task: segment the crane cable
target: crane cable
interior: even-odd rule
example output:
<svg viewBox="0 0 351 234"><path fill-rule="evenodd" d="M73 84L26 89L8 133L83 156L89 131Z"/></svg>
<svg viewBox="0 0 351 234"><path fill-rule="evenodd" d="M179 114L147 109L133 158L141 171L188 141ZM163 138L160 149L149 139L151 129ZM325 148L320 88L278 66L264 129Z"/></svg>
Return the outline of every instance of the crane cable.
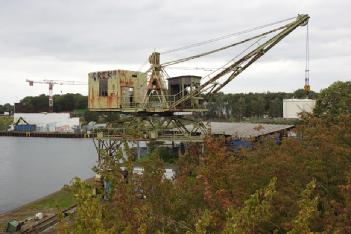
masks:
<svg viewBox="0 0 351 234"><path fill-rule="evenodd" d="M257 44L259 44L260 40L261 40L265 37L261 37L244 49L234 57L226 63L219 68L218 68L205 76L201 78L203 80L210 77L214 74L220 70L223 70L227 68L227 66L235 61L246 52Z"/></svg>
<svg viewBox="0 0 351 234"><path fill-rule="evenodd" d="M308 94L310 90L309 77L309 46L309 30L308 25L307 23L306 32L306 53L305 70L305 80L304 91Z"/></svg>
<svg viewBox="0 0 351 234"><path fill-rule="evenodd" d="M189 49L195 47L201 46L206 44L218 41L229 38L234 36L238 36L243 34L258 30L268 27L278 24L294 19L296 17L292 17L288 18L271 23L259 26L241 31L218 37L207 40L201 42L195 43L177 48L161 52L162 55L182 50Z"/></svg>
<svg viewBox="0 0 351 234"><path fill-rule="evenodd" d="M205 52L192 56L176 60L163 63L163 64L160 65L164 67L168 66L173 65L184 62L201 57L218 52L235 46L246 43L246 42L259 38L263 37L267 35L284 29L290 26L290 24L289 24L271 30L257 35L232 44L228 45L209 51Z"/></svg>
<svg viewBox="0 0 351 234"><path fill-rule="evenodd" d="M168 67L168 69L183 70L196 70L211 71L215 71L219 69L223 69L225 68L221 68L207 67Z"/></svg>

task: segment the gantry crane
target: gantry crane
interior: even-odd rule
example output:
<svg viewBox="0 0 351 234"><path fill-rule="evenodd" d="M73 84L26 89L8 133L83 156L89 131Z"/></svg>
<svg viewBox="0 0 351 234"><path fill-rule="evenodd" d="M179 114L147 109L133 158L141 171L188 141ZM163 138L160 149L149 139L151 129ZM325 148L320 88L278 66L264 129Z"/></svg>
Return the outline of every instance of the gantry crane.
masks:
<svg viewBox="0 0 351 234"><path fill-rule="evenodd" d="M34 83L43 84L48 84L49 88L49 107L48 112L53 112L53 89L54 85L86 85L86 83L74 81L53 80L46 80L48 79L37 81L26 79L26 83L27 81L31 87L32 85L33 87Z"/></svg>
<svg viewBox="0 0 351 234"><path fill-rule="evenodd" d="M139 140L182 141L190 141L201 142L204 136L208 133L209 129L203 122L196 119L186 117L184 113L206 112L205 95L214 95L261 57L297 28L308 24L309 15L300 15L292 18L272 24L266 26L278 25L268 30L222 47L187 57L162 63L160 57L162 53L154 52L149 57L150 68L145 72L118 70L95 72L89 73L89 87L88 106L91 111L112 112L119 112L129 116L121 121L110 124L108 129L99 132L95 142L98 152L107 151L112 155L120 139ZM168 77L166 69L170 66L206 56L238 46L248 45L248 47L219 69L204 77L194 76L188 76ZM267 26L253 28L250 32L259 29L263 29ZM306 65L306 82L308 82L308 69ZM310 84L306 83L305 90L309 89ZM166 84L166 77L168 82L168 88Z"/></svg>

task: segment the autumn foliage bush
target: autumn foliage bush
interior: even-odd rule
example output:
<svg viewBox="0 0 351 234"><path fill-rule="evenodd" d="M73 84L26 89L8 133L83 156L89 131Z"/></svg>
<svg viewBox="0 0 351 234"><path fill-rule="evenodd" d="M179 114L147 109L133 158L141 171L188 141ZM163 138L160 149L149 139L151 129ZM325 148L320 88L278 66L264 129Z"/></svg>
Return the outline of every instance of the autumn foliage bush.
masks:
<svg viewBox="0 0 351 234"><path fill-rule="evenodd" d="M187 154L179 158L176 164L176 178L172 181L164 179L164 162L156 155L152 155L150 160L143 163L144 175L132 174L133 163L131 159L120 163L121 155L113 159L106 156L103 165L98 166L99 173L110 182L111 188L108 201L90 195L83 181L74 181L71 189L75 192L79 211L73 217L70 225L60 229L61 232L87 233L306 233L315 232L338 233L351 233L351 176L350 172L351 148L351 115L342 115L332 119L305 116L303 123L296 128L297 138L286 138L280 146L268 140L255 146L251 149L233 152L225 147L221 139L206 139L203 152L198 144L189 145ZM129 172L127 178L121 176L120 169L123 165Z"/></svg>

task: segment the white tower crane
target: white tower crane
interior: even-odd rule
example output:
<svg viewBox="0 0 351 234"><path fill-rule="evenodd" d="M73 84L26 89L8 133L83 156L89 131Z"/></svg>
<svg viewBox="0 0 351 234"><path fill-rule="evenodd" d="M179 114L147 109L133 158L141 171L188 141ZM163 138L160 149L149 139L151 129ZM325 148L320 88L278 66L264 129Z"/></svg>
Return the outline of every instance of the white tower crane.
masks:
<svg viewBox="0 0 351 234"><path fill-rule="evenodd" d="M31 87L34 83L43 84L48 84L49 86L49 112L53 112L53 89L54 85L87 85L87 84L83 82L73 81L54 80L46 80L48 79L37 81L26 79L26 83L27 81Z"/></svg>

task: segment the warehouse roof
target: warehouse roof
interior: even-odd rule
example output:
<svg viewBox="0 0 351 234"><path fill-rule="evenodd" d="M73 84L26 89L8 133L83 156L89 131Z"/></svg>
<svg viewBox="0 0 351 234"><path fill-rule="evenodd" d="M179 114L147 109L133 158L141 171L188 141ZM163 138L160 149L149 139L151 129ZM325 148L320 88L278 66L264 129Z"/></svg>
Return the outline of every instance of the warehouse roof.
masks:
<svg viewBox="0 0 351 234"><path fill-rule="evenodd" d="M211 134L216 135L228 135L240 138L251 138L269 134L281 131L290 129L294 127L294 125L289 125L267 124L248 123L238 122L210 122L211 130Z"/></svg>

